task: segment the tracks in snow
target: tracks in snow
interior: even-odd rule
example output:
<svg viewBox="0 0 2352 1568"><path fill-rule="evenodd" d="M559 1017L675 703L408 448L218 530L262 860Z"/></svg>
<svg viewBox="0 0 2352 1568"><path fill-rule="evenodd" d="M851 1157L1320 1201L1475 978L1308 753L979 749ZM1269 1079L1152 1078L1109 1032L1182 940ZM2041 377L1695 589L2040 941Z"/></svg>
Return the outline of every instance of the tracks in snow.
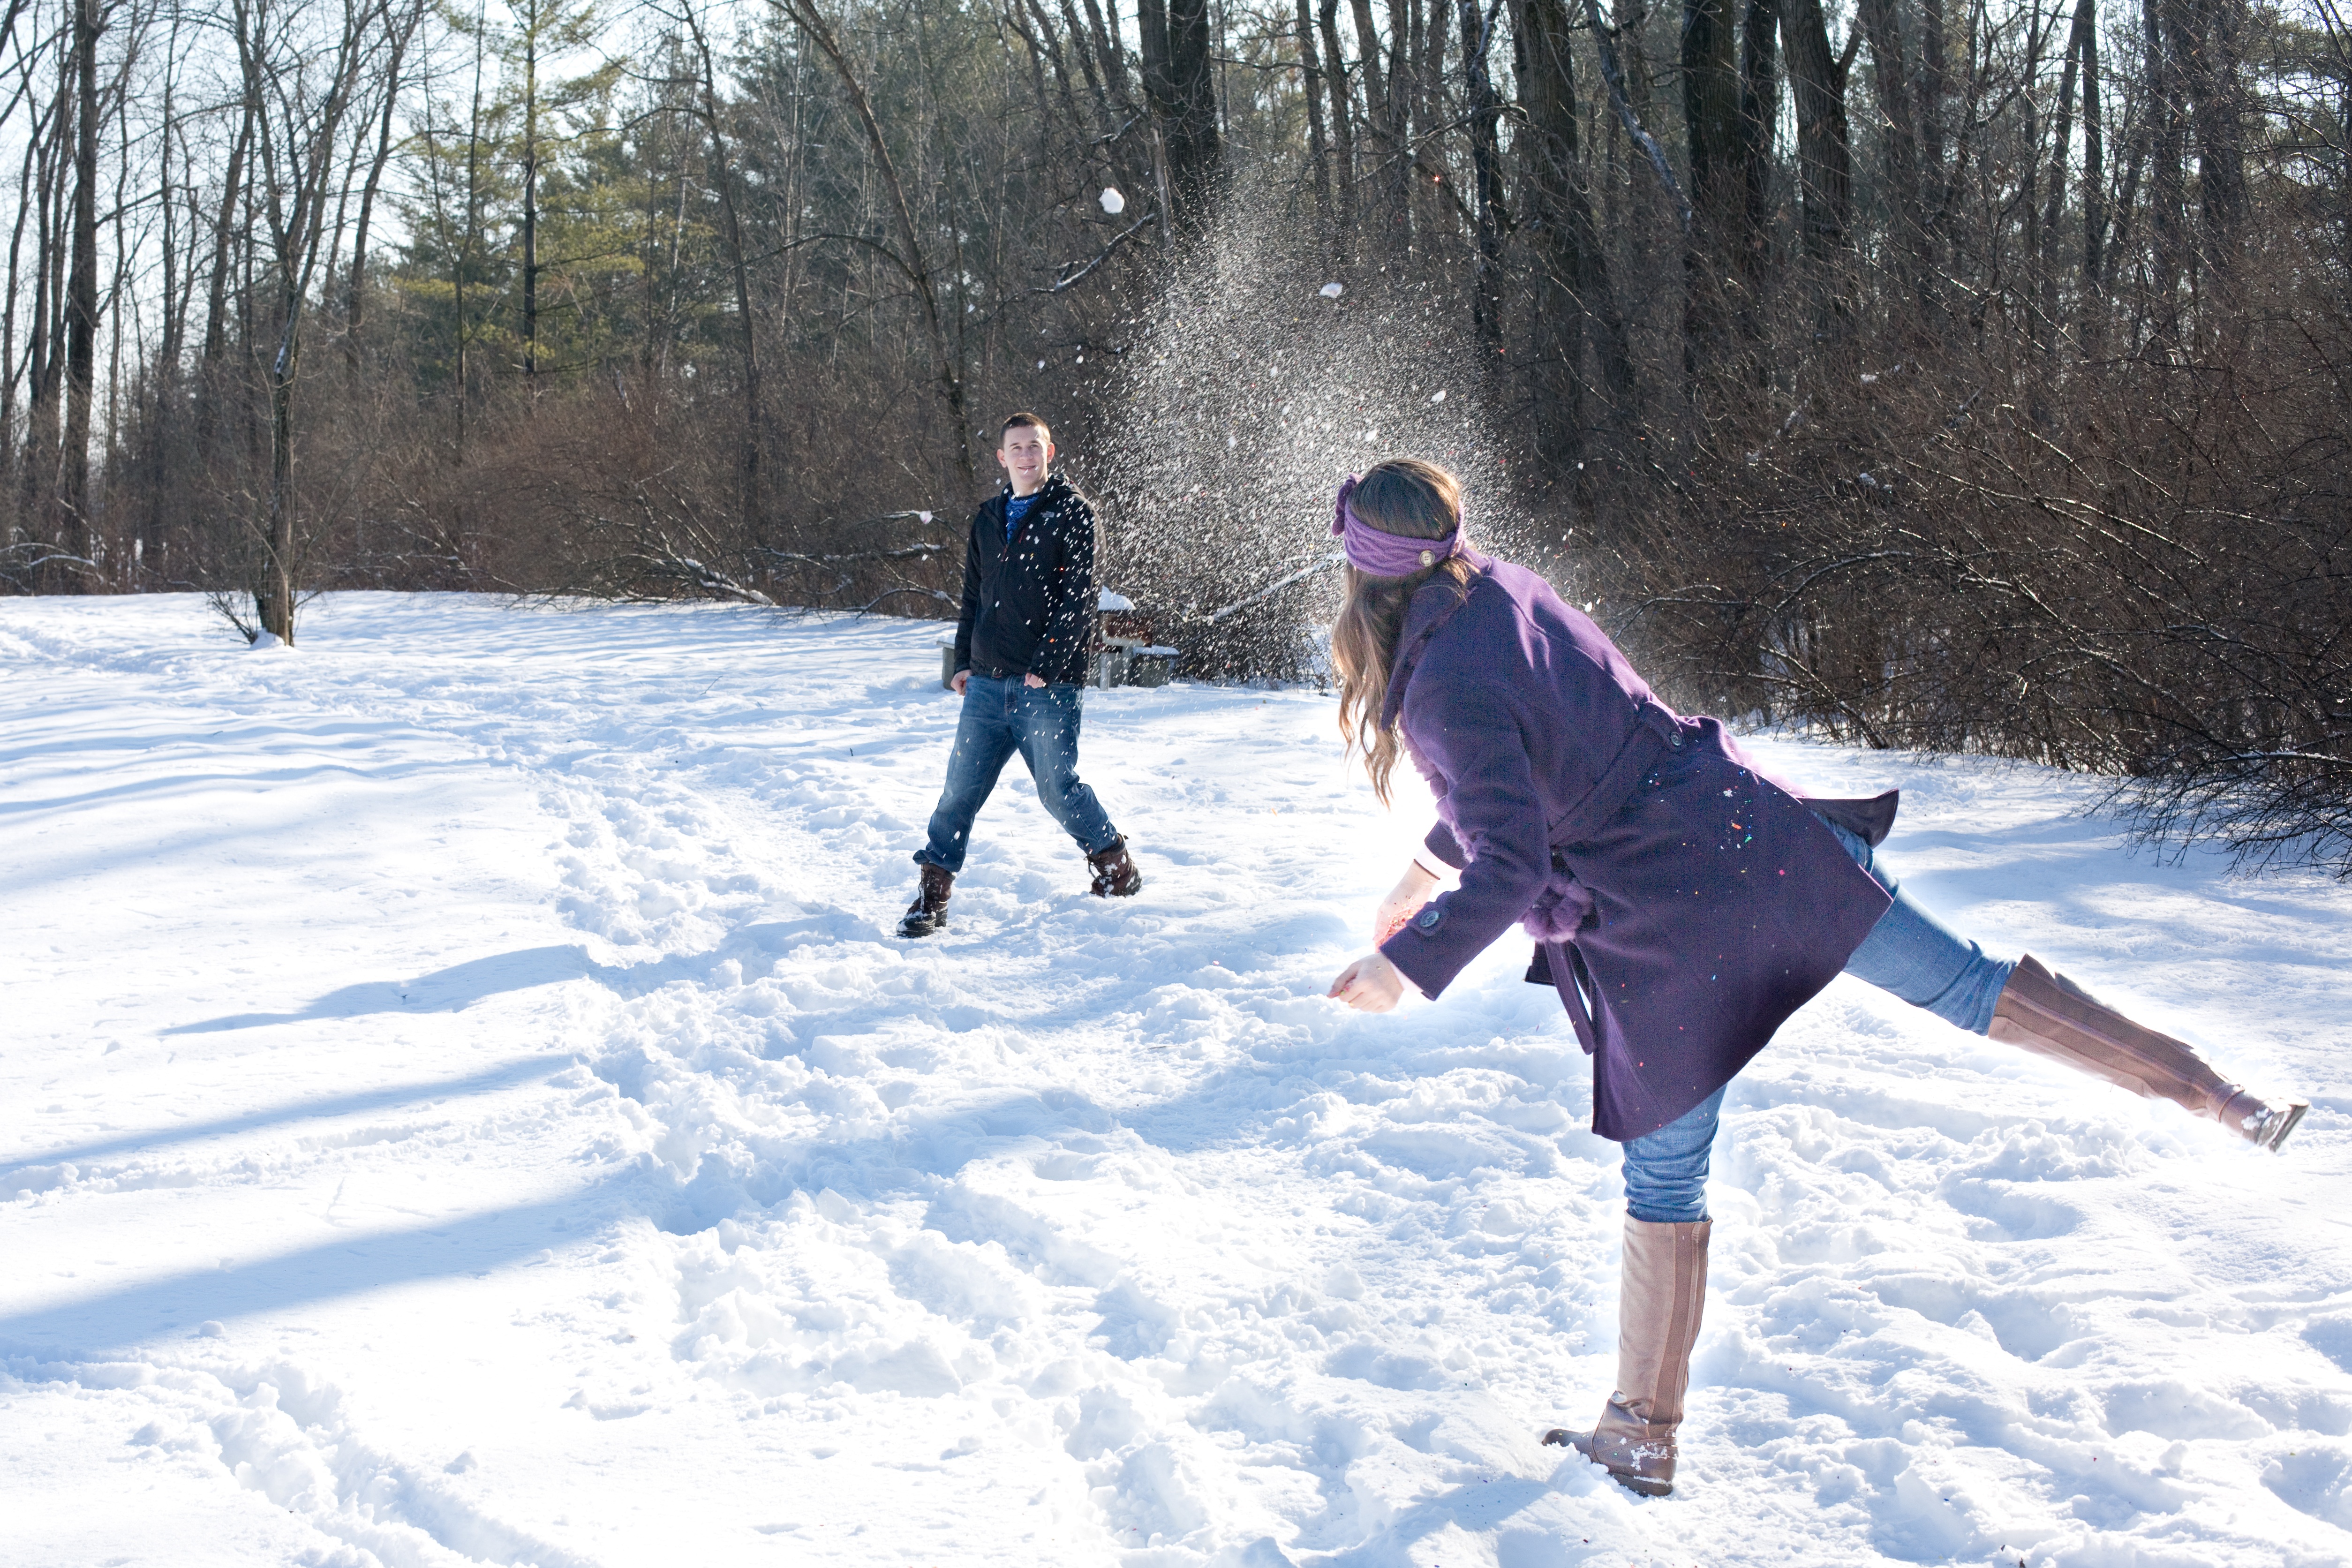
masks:
<svg viewBox="0 0 2352 1568"><path fill-rule="evenodd" d="M1587 1416L1614 1372L1616 1151L1584 1131L1586 1075L1549 1000L1499 952L1441 1005L1380 1020L1341 1016L1316 997L1386 870L1391 837L1337 766L1326 707L1306 694L1120 693L1089 710L1087 772L1139 846L1151 886L1116 908L1083 896L1076 857L1010 773L940 941L889 940L953 710L888 663L915 633L813 623L772 647L770 622L683 616L606 621L624 646L509 668L458 658L425 676L350 669L319 695L374 723L399 716L509 773L546 816L556 904L579 942L538 951L526 977L568 989L581 1142L627 1174L624 1215L596 1237L651 1281L632 1328L664 1368L625 1359L579 1379L571 1417L623 1435L697 1396L803 1451L803 1496L746 1519L742 1540L845 1562L841 1519L917 1474L937 1514L908 1508L890 1547L962 1539L973 1554L1031 1562L1575 1561L1638 1559L1663 1517L1532 1444L1543 1424ZM1823 1563L2016 1553L2086 1562L2184 1542L2244 1562L2323 1561L2352 1527L2352 1303L2341 1245L2287 1248L2313 1203L2182 1122L1946 1031L1843 983L1800 1018L1735 1092L1718 1167L1716 1282L1672 1543L1712 1562L1782 1561L1792 1538ZM299 1363L193 1357L121 1373L179 1416L170 1431L377 1561L586 1561L581 1548L497 1522L494 1493L353 1431L364 1389L314 1389ZM8 1173L20 1200L158 1181L260 1182L379 1135L441 1152L508 1135L492 1121L358 1109L247 1168L234 1135L165 1156L136 1146ZM417 996L472 1005L463 965L404 979ZM1937 777L1910 777L1909 824L1937 825Z"/></svg>

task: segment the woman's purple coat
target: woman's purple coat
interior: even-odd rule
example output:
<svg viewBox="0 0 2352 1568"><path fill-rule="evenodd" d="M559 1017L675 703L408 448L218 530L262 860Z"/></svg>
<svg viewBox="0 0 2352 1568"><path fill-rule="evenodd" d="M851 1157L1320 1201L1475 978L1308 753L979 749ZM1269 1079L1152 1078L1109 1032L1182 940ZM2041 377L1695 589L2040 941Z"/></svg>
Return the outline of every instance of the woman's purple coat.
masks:
<svg viewBox="0 0 2352 1568"><path fill-rule="evenodd" d="M1381 950L1431 997L1511 925L1523 922L1540 943L1530 978L1554 982L1594 1063L1593 1131L1614 1141L1633 1140L1671 1122L1738 1074L1786 1018L1837 974L1891 901L1804 803L1757 773L1715 719L1683 720L1663 705L1597 626L1524 567L1473 556L1478 570L1465 598L1443 576L1420 591L1410 606L1391 674L1383 723L1401 715L1404 742L1436 797L1439 817L1427 847L1462 874L1460 887L1432 900ZM1813 805L1874 840L1891 820L1893 798Z"/></svg>

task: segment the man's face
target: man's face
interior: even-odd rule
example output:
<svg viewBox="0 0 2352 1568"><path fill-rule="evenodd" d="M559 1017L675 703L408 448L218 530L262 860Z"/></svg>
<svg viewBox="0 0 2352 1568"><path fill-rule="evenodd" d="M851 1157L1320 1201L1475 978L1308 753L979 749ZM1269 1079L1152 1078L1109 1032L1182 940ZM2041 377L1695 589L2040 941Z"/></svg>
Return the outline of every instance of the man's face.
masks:
<svg viewBox="0 0 2352 1568"><path fill-rule="evenodd" d="M1028 494L1043 485L1055 448L1045 431L1034 426L1014 426L1004 430L996 457L1018 494Z"/></svg>

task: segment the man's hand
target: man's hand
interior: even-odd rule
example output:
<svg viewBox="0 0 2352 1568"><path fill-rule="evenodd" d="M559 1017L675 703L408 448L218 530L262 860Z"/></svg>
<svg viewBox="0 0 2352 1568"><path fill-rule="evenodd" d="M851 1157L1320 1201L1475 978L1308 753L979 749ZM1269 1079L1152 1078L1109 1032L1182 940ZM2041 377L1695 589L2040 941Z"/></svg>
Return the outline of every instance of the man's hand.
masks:
<svg viewBox="0 0 2352 1568"><path fill-rule="evenodd" d="M1405 983L1400 972L1382 955L1375 952L1353 962L1336 979L1326 996L1342 1001L1356 1010L1382 1014L1394 1008L1402 995Z"/></svg>
<svg viewBox="0 0 2352 1568"><path fill-rule="evenodd" d="M1049 683L1032 673L1024 676L1024 684L1028 687L1034 689L1043 689Z"/></svg>
<svg viewBox="0 0 2352 1568"><path fill-rule="evenodd" d="M1418 861L1410 862L1403 875L1377 908L1373 922L1373 941L1376 947L1382 944L1406 924L1430 897L1438 885L1438 879L1421 866Z"/></svg>
<svg viewBox="0 0 2352 1568"><path fill-rule="evenodd" d="M956 671L951 678L950 683L951 689L956 695L965 694L971 677L971 672L968 668Z"/></svg>

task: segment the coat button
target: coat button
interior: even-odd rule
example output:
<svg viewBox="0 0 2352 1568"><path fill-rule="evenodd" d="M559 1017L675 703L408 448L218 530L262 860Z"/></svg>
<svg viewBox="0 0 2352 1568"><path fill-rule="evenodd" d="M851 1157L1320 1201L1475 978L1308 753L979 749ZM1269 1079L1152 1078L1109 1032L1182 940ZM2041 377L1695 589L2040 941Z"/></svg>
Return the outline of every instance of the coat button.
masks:
<svg viewBox="0 0 2352 1568"><path fill-rule="evenodd" d="M1416 918L1414 923L1417 929L1425 933L1434 931L1444 921L1444 910L1433 904L1422 911Z"/></svg>

